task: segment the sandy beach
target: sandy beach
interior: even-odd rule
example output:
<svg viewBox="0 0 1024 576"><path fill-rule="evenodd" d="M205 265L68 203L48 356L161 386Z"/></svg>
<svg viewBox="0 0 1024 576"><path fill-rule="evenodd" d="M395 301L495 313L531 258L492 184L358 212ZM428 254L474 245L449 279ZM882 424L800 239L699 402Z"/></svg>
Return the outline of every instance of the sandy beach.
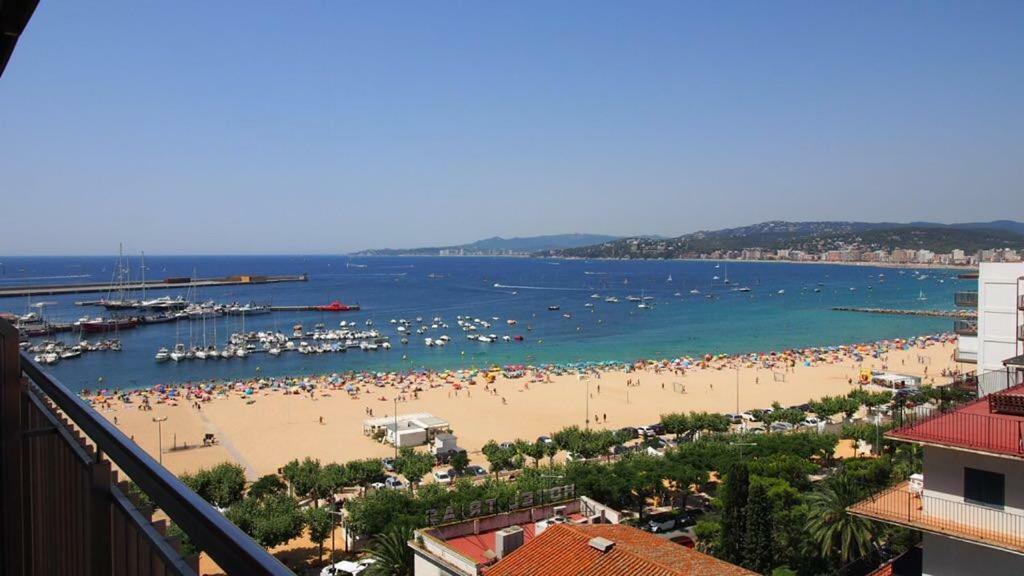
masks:
<svg viewBox="0 0 1024 576"><path fill-rule="evenodd" d="M250 479L273 472L293 458L313 457L325 462L392 455L393 448L364 436L362 424L371 409L375 417L394 415L396 396L399 415L426 411L449 421L461 447L468 450L473 463L487 465L480 449L489 440L534 439L570 425L584 426L588 413L593 427L614 429L653 423L664 413L696 411L729 412L764 408L776 401L789 406L827 395L844 394L856 385L862 369L923 376L926 383L943 383L942 371L957 369L952 359L955 341L937 338L893 345L889 343L783 353L709 358L639 363L635 369L616 368L590 371L583 375L564 370L529 370L520 378L495 377L490 384L481 373L471 380L451 373L430 373L412 376L383 374L305 379L303 386L256 387L253 382L234 384L196 399L150 392L136 394L128 405L115 398L93 404L152 455L158 456L158 427L153 418L162 418L163 464L178 475L229 459L244 466ZM218 445L202 446L202 438L207 433L216 435ZM140 395L151 408L140 410Z"/></svg>

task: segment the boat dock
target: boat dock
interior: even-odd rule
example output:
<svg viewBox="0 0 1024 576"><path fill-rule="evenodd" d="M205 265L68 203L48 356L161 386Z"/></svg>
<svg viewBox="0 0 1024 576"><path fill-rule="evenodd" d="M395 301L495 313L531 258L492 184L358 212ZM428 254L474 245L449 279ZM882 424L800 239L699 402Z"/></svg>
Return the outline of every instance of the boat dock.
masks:
<svg viewBox="0 0 1024 576"><path fill-rule="evenodd" d="M964 318L976 318L977 314L975 311L965 310L909 310L855 307L833 307L832 311L856 312L876 314L901 315L933 317Z"/></svg>
<svg viewBox="0 0 1024 576"><path fill-rule="evenodd" d="M308 281L308 274L295 275L274 276L264 275L241 275L218 278L171 278L142 282L134 282L116 287L117 290L133 291L171 289L184 289L198 287L211 287L237 285L249 285ZM0 288L0 297L25 297L29 296L108 292L113 289L110 283L84 283L80 284L64 284L21 286Z"/></svg>

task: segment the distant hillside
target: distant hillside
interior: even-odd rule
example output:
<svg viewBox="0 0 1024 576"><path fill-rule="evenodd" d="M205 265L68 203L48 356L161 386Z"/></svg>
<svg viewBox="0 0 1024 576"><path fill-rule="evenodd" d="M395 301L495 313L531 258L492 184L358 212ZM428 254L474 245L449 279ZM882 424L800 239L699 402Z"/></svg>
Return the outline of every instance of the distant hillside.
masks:
<svg viewBox="0 0 1024 576"><path fill-rule="evenodd" d="M688 258L720 251L738 251L747 248L758 248L770 250L786 249L817 253L856 245L864 250L925 249L940 253L947 253L954 249L961 249L969 253L992 248L1024 248L1024 224L1010 221L951 225L922 222L905 224L897 223L833 222L798 222L772 221L748 226L712 231L701 231L669 239L626 238L591 246L547 251L544 255L567 257L598 258Z"/></svg>
<svg viewBox="0 0 1024 576"><path fill-rule="evenodd" d="M573 233L575 234L566 234L508 238L494 237L460 245L403 249L379 249L365 250L354 254L361 256L426 255L458 254L473 255L502 254L530 254L538 252L582 247L614 241L620 237L606 235Z"/></svg>

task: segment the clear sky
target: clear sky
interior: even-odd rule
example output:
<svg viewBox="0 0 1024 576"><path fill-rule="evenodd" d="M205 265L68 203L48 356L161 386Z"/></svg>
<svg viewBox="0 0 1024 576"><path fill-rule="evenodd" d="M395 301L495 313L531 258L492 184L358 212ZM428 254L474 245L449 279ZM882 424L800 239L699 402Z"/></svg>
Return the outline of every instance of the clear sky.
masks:
<svg viewBox="0 0 1024 576"><path fill-rule="evenodd" d="M450 244L487 237L575 232L672 235L774 219L908 220L963 221L1024 217L1024 2L656 2L320 2L315 1L42 1L0 83L0 212L4 225L0 255L115 253L119 242L148 253L334 253L365 248Z"/></svg>

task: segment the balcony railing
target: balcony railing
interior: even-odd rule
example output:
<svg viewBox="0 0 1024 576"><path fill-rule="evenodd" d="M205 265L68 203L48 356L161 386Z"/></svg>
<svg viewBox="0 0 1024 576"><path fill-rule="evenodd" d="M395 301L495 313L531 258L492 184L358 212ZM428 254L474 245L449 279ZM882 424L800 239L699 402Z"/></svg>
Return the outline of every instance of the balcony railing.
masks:
<svg viewBox="0 0 1024 576"><path fill-rule="evenodd" d="M977 352L966 352L959 350L954 350L954 361L960 363L977 363Z"/></svg>
<svg viewBox="0 0 1024 576"><path fill-rule="evenodd" d="M957 448L970 449L1007 455L1024 456L1024 418L1018 416L990 413L990 395L967 403L950 405L925 413L915 410L903 410L896 414L898 427L886 433L886 437L907 441L939 444ZM1008 394L1024 393L1020 385L1002 390L994 394ZM993 375L1005 378L1005 372L997 371Z"/></svg>
<svg viewBox="0 0 1024 576"><path fill-rule="evenodd" d="M0 574L166 575L195 574L195 561L182 558L177 540L166 538L166 523L152 521L149 511L140 508L123 490L112 462L188 535L192 545L210 555L228 574L292 574L282 564L225 518L76 395L18 351L18 334L10 324L0 319L0 419L2 427L0 459L0 533L3 549L0 558Z"/></svg>
<svg viewBox="0 0 1024 576"><path fill-rule="evenodd" d="M907 481L876 494L850 507L848 511L859 516L929 532L958 538L1016 552L1024 552L1024 516L1007 512L997 508L911 491Z"/></svg>
<svg viewBox="0 0 1024 576"><path fill-rule="evenodd" d="M954 332L959 335L970 336L977 336L977 322L973 320L956 319L954 322Z"/></svg>
<svg viewBox="0 0 1024 576"><path fill-rule="evenodd" d="M975 291L971 291L967 292L955 292L954 297L955 305L959 307L970 308L977 308L978 304L978 293Z"/></svg>

